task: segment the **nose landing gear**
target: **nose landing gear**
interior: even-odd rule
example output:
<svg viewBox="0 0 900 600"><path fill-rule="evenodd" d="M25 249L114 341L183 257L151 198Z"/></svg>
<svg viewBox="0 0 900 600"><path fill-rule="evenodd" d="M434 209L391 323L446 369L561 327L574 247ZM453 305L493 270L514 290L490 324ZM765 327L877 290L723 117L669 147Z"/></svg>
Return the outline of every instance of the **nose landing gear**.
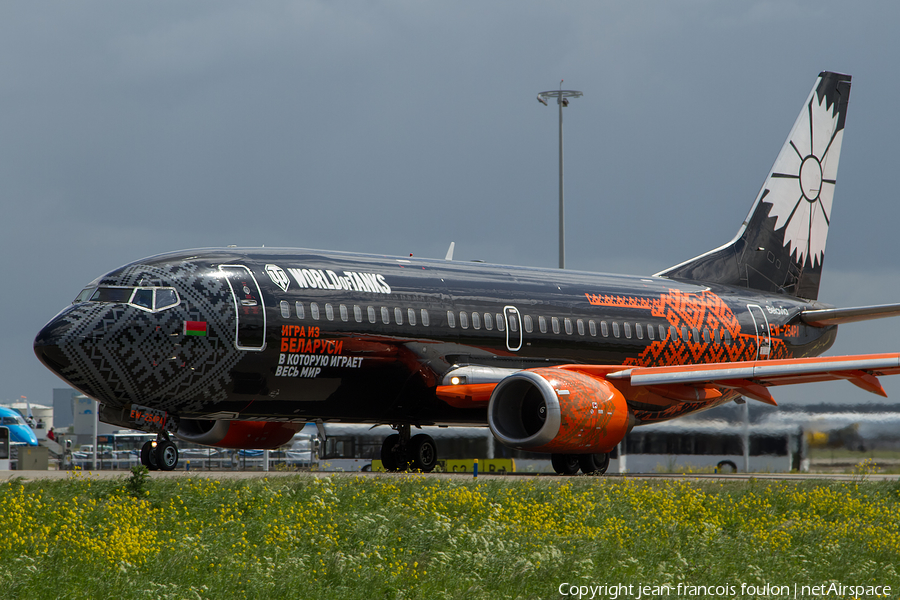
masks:
<svg viewBox="0 0 900 600"><path fill-rule="evenodd" d="M150 470L158 470L169 471L174 470L177 466L179 458L178 450L176 446L168 437L166 432L159 434L157 440L146 442L141 449L141 463Z"/></svg>

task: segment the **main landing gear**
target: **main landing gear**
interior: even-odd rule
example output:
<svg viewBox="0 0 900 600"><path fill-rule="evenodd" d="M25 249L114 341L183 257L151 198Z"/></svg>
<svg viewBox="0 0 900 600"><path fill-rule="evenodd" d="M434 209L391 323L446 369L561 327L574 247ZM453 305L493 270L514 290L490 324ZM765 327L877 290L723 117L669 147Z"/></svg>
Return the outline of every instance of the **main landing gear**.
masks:
<svg viewBox="0 0 900 600"><path fill-rule="evenodd" d="M610 459L608 453L603 453L599 454L551 454L551 463L557 474L564 475L575 475L580 469L584 474L593 475L601 475L605 473L609 466Z"/></svg>
<svg viewBox="0 0 900 600"><path fill-rule="evenodd" d="M177 466L179 458L178 450L175 444L170 440L167 432L163 432L158 436L157 440L146 442L141 449L141 463L150 470L158 470L169 471L174 470Z"/></svg>
<svg viewBox="0 0 900 600"><path fill-rule="evenodd" d="M393 426L399 432L391 435L384 440L381 451L381 460L386 471L411 471L431 472L437 464L437 450L435 442L431 436L424 434L420 434L410 437L410 424Z"/></svg>

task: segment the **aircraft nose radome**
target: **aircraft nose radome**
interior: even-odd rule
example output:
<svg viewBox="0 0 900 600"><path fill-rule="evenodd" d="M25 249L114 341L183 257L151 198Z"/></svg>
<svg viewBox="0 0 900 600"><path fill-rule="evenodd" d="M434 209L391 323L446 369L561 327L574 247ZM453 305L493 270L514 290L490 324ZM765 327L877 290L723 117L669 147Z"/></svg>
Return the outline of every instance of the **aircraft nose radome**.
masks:
<svg viewBox="0 0 900 600"><path fill-rule="evenodd" d="M71 365L70 361L62 351L60 344L70 325L61 319L57 318L46 325L37 335L34 341L34 351L38 359L51 370L60 375Z"/></svg>

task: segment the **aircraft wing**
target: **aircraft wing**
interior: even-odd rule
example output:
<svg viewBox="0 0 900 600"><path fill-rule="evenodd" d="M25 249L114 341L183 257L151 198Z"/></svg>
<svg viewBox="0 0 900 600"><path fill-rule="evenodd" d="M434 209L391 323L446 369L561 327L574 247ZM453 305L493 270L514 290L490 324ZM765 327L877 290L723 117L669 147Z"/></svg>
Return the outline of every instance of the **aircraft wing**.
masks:
<svg viewBox="0 0 900 600"><path fill-rule="evenodd" d="M651 386L658 387L690 385L694 386L711 385L715 387L734 389L751 398L775 405L775 401L766 388L770 386L784 385L845 379L865 390L883 396L888 396L876 377L900 373L900 353L753 361L666 367L637 367L606 373L605 378L612 380L626 380L631 386ZM584 366L572 365L564 367L584 371Z"/></svg>
<svg viewBox="0 0 900 600"><path fill-rule="evenodd" d="M773 405L778 405L767 388L772 386L838 380L844 379L865 390L886 397L886 393L878 380L878 376L900 374L900 353L803 358L655 367L623 367L619 365L593 365L575 364L563 365L556 368L582 373L597 379L605 379L614 384L621 382L631 387L647 387L670 398L677 398L685 402L703 401L721 395L723 391L734 390L750 398ZM450 375L437 389L438 397L457 407L486 406L496 385L514 370L479 368L479 377L453 383Z"/></svg>

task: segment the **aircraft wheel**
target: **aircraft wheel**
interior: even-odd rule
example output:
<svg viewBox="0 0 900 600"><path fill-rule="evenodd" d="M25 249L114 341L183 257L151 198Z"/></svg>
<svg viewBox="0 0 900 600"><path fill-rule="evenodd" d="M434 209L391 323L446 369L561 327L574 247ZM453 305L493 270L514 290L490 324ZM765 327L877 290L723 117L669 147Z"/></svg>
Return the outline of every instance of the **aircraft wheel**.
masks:
<svg viewBox="0 0 900 600"><path fill-rule="evenodd" d="M410 441L408 448L408 456L410 468L416 470L423 472L431 472L437 464L437 451L435 442L430 435L420 434L413 437Z"/></svg>
<svg viewBox="0 0 900 600"><path fill-rule="evenodd" d="M562 475L573 475L577 473L580 467L578 455L566 454L555 454L551 454L551 463L556 473Z"/></svg>
<svg viewBox="0 0 900 600"><path fill-rule="evenodd" d="M579 456L579 464L582 472L591 475L601 475L605 473L609 467L610 459L608 453L601 453L599 454L587 454Z"/></svg>
<svg viewBox="0 0 900 600"><path fill-rule="evenodd" d="M154 441L146 441L141 448L141 463L150 470L156 470L159 468L155 452Z"/></svg>
<svg viewBox="0 0 900 600"><path fill-rule="evenodd" d="M725 460L727 461L722 461L717 464L717 469L718 473L737 473L738 471L736 464L729 460Z"/></svg>
<svg viewBox="0 0 900 600"><path fill-rule="evenodd" d="M178 450L174 443L170 441L163 441L158 443L154 453L155 455L158 466L161 470L168 471L174 470L178 463Z"/></svg>
<svg viewBox="0 0 900 600"><path fill-rule="evenodd" d="M397 450L400 438L399 434L393 434L384 439L381 451L381 458L383 466L386 471L395 472L401 470Z"/></svg>

